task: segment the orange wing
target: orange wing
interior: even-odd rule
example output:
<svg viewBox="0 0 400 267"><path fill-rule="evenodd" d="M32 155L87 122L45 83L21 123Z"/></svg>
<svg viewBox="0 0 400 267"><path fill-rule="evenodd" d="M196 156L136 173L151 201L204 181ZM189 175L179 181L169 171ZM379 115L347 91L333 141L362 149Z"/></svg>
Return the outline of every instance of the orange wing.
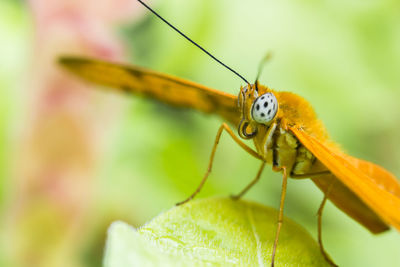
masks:
<svg viewBox="0 0 400 267"><path fill-rule="evenodd" d="M342 184L350 190L386 224L391 225L400 230L400 185L398 180L391 174L382 168L369 162L354 158L330 148L329 144L325 144L310 135L303 130L296 127L289 128L298 139L309 151L313 153L318 160L329 169L332 174L339 180L339 185ZM356 217L357 211L350 215L373 232L378 233L387 229L384 224L371 214L366 217ZM343 210L347 213L346 207L351 211L351 203L346 199L342 199L339 204L345 207ZM332 195L342 192L333 192L339 188L332 187ZM350 198L352 194L344 195L344 197ZM352 207L357 208L358 206Z"/></svg>
<svg viewBox="0 0 400 267"><path fill-rule="evenodd" d="M128 66L91 59L71 56L67 56L59 58L59 63L72 72L88 81L98 84L118 89L125 92L151 96L151 97L171 105L179 107L187 107L208 113L215 113L221 116L233 124L237 125L240 118L240 113L238 109L236 96L215 90L209 88L195 83L135 66Z"/></svg>

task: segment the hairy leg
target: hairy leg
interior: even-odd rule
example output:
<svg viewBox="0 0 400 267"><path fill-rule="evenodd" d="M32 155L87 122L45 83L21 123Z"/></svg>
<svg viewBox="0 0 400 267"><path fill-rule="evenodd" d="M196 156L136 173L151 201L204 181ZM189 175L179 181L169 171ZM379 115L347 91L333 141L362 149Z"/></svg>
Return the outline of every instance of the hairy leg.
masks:
<svg viewBox="0 0 400 267"><path fill-rule="evenodd" d="M212 169L213 163L214 158L217 147L223 131L224 129L230 135L235 142L251 155L258 159L263 160L261 156L255 151L238 138L226 123L223 123L220 127L217 133L212 151L210 158L208 167L207 171L196 190L185 200L176 204L177 205L181 205L191 200L192 199L199 193L208 177Z"/></svg>
<svg viewBox="0 0 400 267"><path fill-rule="evenodd" d="M285 198L286 194L287 184L287 176L286 167L281 167L281 168L283 171L283 176L282 187L280 203L278 220L277 227L273 249L272 255L271 266L272 267L274 267L274 265L276 250L279 238L279 236L281 228L283 221L283 211Z"/></svg>
<svg viewBox="0 0 400 267"><path fill-rule="evenodd" d="M237 200L241 198L252 186L258 182L264 169L266 163L267 162L263 161L259 169L255 178L238 194L236 195L231 195L231 198L235 200Z"/></svg>
<svg viewBox="0 0 400 267"><path fill-rule="evenodd" d="M337 266L330 257L324 248L322 240L322 215L323 209L326 203L331 186L330 186L321 203L317 213L318 217L318 241L321 253L322 253L327 262L328 262L333 266Z"/></svg>

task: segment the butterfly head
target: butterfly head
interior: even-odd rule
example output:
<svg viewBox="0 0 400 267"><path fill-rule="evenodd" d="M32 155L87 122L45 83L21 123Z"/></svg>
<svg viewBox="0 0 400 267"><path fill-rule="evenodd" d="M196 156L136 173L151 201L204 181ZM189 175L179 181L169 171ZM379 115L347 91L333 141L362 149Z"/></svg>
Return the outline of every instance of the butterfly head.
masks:
<svg viewBox="0 0 400 267"><path fill-rule="evenodd" d="M279 107L277 99L272 91L268 87L258 84L258 80L255 84L249 84L245 87L241 87L240 92L238 98L240 110L242 111L241 120L238 131L240 136L245 139L250 139L257 134L257 129L260 124L269 126L268 125L272 123L276 117Z"/></svg>

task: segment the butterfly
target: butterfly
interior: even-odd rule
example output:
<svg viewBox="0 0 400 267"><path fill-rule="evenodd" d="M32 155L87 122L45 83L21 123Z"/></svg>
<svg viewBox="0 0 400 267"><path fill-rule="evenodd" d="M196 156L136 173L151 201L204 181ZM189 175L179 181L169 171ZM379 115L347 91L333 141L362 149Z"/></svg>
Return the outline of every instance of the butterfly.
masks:
<svg viewBox="0 0 400 267"><path fill-rule="evenodd" d="M227 122L222 124L218 131L212 151L207 172L195 192L187 199L177 204L182 204L193 198L201 189L211 171L214 155L222 132L226 131L238 145L251 155L262 162L256 177L242 192L233 198L239 198L258 181L266 164L271 164L273 170L283 172L282 191L277 229L271 264L273 266L279 234L283 218L283 209L286 191L287 178L301 179L310 178L325 195L318 213L318 235L321 251L327 260L335 265L323 248L321 234L321 219L324 206L328 199L336 206L375 235L387 230L392 226L400 231L400 184L394 175L376 164L352 157L345 153L329 137L327 131L309 103L302 97L293 93L277 91L260 84L257 77L255 83L250 83L236 72L212 56L216 60L244 80L247 85L241 86L237 96L212 89L196 83L136 66L130 66L82 57L70 56L59 57L59 63L68 70L90 82L112 88L127 93L141 95L158 100L176 107L184 107L219 115ZM186 36L142 2L137 0L184 37L208 54L209 53ZM253 140L255 149L244 143L242 139ZM238 137L227 123L233 125L237 128Z"/></svg>

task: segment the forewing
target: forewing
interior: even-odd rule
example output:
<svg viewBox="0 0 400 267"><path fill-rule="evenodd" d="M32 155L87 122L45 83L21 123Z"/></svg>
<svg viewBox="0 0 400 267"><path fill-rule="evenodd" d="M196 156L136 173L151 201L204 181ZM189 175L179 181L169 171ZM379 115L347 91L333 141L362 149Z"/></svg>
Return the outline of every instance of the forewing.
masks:
<svg viewBox="0 0 400 267"><path fill-rule="evenodd" d="M236 125L239 123L240 115L237 105L237 97L233 95L222 92L185 80L146 69L134 66L129 66L85 58L79 57L71 57L67 56L59 58L59 63L73 73L93 83L113 88L124 92L137 94L146 96L177 107L183 107L192 108L207 113L214 113L219 115L228 121Z"/></svg>
<svg viewBox="0 0 400 267"><path fill-rule="evenodd" d="M400 184L397 178L392 174L386 170L379 166L373 163L356 158L350 156L342 153L342 157L346 159L353 164L356 168L360 170L373 180L378 186L382 188L400 198Z"/></svg>
<svg viewBox="0 0 400 267"><path fill-rule="evenodd" d="M290 127L290 129L302 144L323 164L335 175L335 177L356 195L388 225L391 225L400 230L400 186L398 180L385 170L374 164L354 158L338 152L309 134L303 130L296 127Z"/></svg>

